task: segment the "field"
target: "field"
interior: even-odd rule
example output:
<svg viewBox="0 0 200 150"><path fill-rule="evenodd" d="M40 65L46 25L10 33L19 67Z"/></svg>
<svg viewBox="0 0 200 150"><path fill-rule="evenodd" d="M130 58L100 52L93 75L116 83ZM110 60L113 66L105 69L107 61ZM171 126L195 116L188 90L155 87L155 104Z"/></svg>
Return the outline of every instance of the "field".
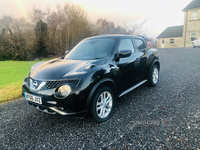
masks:
<svg viewBox="0 0 200 150"><path fill-rule="evenodd" d="M0 61L0 103L1 103L12 100L22 97L21 92L21 88L24 78L27 76L31 69L31 66L41 61L50 60L48 59L44 59L46 60L30 61Z"/></svg>

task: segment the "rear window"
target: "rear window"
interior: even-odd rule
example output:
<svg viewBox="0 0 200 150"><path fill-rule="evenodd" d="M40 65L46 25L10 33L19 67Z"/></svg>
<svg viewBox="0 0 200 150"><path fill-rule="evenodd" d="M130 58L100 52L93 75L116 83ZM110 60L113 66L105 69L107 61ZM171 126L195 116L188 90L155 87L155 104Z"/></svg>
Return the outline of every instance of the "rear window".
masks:
<svg viewBox="0 0 200 150"><path fill-rule="evenodd" d="M136 46L138 47L138 50L142 50L146 48L146 46L143 40L139 39L135 39Z"/></svg>

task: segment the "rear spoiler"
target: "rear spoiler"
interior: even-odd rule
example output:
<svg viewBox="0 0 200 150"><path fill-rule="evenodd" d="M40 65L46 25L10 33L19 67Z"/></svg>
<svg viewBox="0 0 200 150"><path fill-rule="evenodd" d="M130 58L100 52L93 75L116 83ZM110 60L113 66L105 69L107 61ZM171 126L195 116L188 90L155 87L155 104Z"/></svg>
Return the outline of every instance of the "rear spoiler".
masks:
<svg viewBox="0 0 200 150"><path fill-rule="evenodd" d="M141 37L146 41L147 40L145 35L138 35Z"/></svg>

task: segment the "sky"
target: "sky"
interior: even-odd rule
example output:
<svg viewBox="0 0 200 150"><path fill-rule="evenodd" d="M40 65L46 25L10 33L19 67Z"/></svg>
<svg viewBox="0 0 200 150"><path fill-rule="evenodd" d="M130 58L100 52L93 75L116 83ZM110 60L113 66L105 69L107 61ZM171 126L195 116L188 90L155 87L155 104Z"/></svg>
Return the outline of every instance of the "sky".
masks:
<svg viewBox="0 0 200 150"><path fill-rule="evenodd" d="M52 10L55 10L57 4L63 5L67 2L75 3L80 5L84 8L88 15L88 19L93 22L100 18L104 18L110 21L112 21L119 25L125 23L131 26L136 25L134 24L139 24L148 18L148 21L144 25L141 34L145 34L146 36L151 38L155 38L163 31L170 26L183 25L184 18L184 14L182 9L189 4L193 0L0 0L0 18L6 15L14 17L26 16L34 7L38 9L47 10L48 7Z"/></svg>

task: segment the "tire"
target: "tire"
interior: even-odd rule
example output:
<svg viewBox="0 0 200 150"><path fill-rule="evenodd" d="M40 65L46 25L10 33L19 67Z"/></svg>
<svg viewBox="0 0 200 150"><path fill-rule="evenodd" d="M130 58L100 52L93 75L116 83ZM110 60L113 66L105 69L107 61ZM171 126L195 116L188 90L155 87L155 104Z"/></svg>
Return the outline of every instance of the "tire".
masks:
<svg viewBox="0 0 200 150"><path fill-rule="evenodd" d="M91 116L92 114L92 119L96 122L100 123L105 122L110 118L113 112L114 107L114 103L115 99L113 92L110 88L105 86L100 86L102 87L98 88L93 97L91 106L90 110ZM106 98L108 98L109 101L106 102Z"/></svg>
<svg viewBox="0 0 200 150"><path fill-rule="evenodd" d="M159 70L157 65L154 65L152 68L148 78L148 81L147 82L149 86L153 87L157 85L159 78Z"/></svg>

